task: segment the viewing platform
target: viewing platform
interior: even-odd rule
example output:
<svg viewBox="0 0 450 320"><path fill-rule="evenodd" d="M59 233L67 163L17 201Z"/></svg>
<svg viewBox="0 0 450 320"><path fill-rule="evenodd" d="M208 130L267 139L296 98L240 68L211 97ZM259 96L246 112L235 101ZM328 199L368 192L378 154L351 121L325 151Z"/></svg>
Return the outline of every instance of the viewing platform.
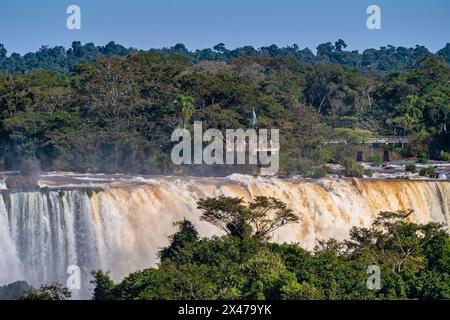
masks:
<svg viewBox="0 0 450 320"><path fill-rule="evenodd" d="M329 141L324 142L324 144L403 144L401 145L410 143L410 139L409 137L387 136L386 137L372 138L370 138L364 141L358 143L358 142L349 141L344 139L329 140Z"/></svg>

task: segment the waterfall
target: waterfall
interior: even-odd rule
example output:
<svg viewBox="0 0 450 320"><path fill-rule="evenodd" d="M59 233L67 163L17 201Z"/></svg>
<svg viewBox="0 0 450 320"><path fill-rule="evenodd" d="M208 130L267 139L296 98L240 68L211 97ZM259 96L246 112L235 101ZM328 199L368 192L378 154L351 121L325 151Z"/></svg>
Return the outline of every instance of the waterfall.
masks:
<svg viewBox="0 0 450 320"><path fill-rule="evenodd" d="M344 240L352 226L368 227L379 211L414 209L413 219L421 224L431 221L443 223L448 227L450 192L450 181L364 180L351 179L308 181L294 181L278 179L234 175L227 178L188 178L158 177L124 186L105 187L101 190L74 188L65 190L43 189L39 191L22 192L9 190L0 191L0 285L19 280L25 280L34 286L53 281L66 284L68 266L75 265L81 269L83 296L87 297L91 270L99 269L110 271L113 278L118 281L131 272L157 264L157 251L168 244L167 237L174 232L173 223L186 218L192 221L203 236L219 235L217 228L199 220L200 214L195 203L202 197L224 195L241 197L247 200L257 196L273 196L287 203L299 216L300 223L286 226L272 236L275 242L295 242L308 249L312 249L318 240L333 238Z"/></svg>
<svg viewBox="0 0 450 320"><path fill-rule="evenodd" d="M38 286L43 283L56 281L65 285L67 277L66 271L68 266L76 265L81 268L85 287L89 282L89 272L99 266L96 242L97 236L91 216L90 201L88 195L82 191L72 190L74 191L55 191L11 192L3 193L0 199L0 239L6 238L0 244L1 251L6 253L6 257L0 258L0 285L19 280L25 280L33 286Z"/></svg>
<svg viewBox="0 0 450 320"><path fill-rule="evenodd" d="M23 267L19 258L17 250L14 242L11 236L9 228L8 214L6 208L2 199L0 197L0 284L7 284L11 282L11 279L23 279Z"/></svg>

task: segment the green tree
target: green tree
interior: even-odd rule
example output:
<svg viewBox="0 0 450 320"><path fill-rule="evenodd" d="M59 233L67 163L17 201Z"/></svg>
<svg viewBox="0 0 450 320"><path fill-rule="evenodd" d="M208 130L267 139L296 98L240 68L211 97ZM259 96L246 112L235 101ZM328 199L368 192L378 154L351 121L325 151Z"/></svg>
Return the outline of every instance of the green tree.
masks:
<svg viewBox="0 0 450 320"><path fill-rule="evenodd" d="M180 106L183 119L183 126L186 130L186 127L195 111L195 107L193 101L194 101L192 97L187 95L183 95L179 97L178 102Z"/></svg>
<svg viewBox="0 0 450 320"><path fill-rule="evenodd" d="M50 283L42 285L39 289L32 289L28 291L18 298L20 300L65 300L71 297L71 293L70 290L57 283Z"/></svg>
<svg viewBox="0 0 450 320"><path fill-rule="evenodd" d="M347 243L348 247L358 253L362 250L367 250L371 248L375 256L379 254L379 259L384 263L390 265L393 271L399 273L406 267L415 270L423 269L423 261L418 256L427 243L442 232L442 226L438 224L432 223L425 225L421 225L408 221L409 218L413 212L412 210L402 210L395 212L381 212L374 222L371 229L357 228L353 228L350 233L351 241Z"/></svg>
<svg viewBox="0 0 450 320"><path fill-rule="evenodd" d="M189 221L185 219L185 220L178 222L174 224L180 230L174 234L170 238L170 245L167 247L162 249L159 253L161 260L169 259L176 262L183 262L179 260L186 256L184 255L189 255L189 251L192 245L198 241L198 233L193 224Z"/></svg>
<svg viewBox="0 0 450 320"><path fill-rule="evenodd" d="M91 272L93 278L90 282L94 285L93 300L110 300L114 298L114 290L115 286L113 281L110 277L109 274L99 270Z"/></svg>

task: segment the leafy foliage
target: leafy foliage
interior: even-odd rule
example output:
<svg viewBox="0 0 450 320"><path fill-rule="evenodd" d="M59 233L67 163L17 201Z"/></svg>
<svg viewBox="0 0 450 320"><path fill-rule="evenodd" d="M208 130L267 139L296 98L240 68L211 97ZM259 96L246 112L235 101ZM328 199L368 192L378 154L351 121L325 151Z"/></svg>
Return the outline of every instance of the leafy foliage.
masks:
<svg viewBox="0 0 450 320"><path fill-rule="evenodd" d="M71 297L71 293L70 290L64 287L57 283L51 283L43 285L38 289L31 289L19 297L19 300L65 300Z"/></svg>
<svg viewBox="0 0 450 320"><path fill-rule="evenodd" d="M273 46L256 49L248 47L229 51L223 44L207 50L190 52L182 45L147 52L124 48L114 43L101 47L76 42L66 53L61 47L41 49L38 53L23 56L0 54L0 101L0 161L7 170L16 170L24 160L39 160L43 170L63 170L89 172L177 173L227 175L232 170L225 166L192 166L176 167L170 162L171 134L174 129L184 126L189 130L193 119L203 121L204 129L250 128L253 107L258 115L257 128L280 128L280 175L303 174L309 176L320 176L326 163L341 163L345 157L355 158L353 146L377 136L408 136L414 142L402 148L402 154L412 157L425 154L427 158L438 159L450 151L448 127L450 119L450 68L445 61L445 51L435 55L420 47L406 50L390 47L373 52L366 50L362 55L345 51L345 42L322 44L316 56L295 46L284 48ZM234 166L233 171L252 173L256 168ZM345 140L350 144L337 146L325 143L331 140Z"/></svg>
<svg viewBox="0 0 450 320"><path fill-rule="evenodd" d="M235 198L220 196L217 198L211 198L201 199L198 203L198 208L203 211L201 219L214 225L226 233L231 236L236 236L242 239L250 237L260 240L268 240L271 233L286 224L298 222L299 218L282 202L272 197L258 197L248 205L245 205L242 198Z"/></svg>
<svg viewBox="0 0 450 320"><path fill-rule="evenodd" d="M434 56L439 56L449 63L450 59L450 46L448 42L445 47L433 54L423 46L417 46L413 48L397 47L390 45L376 49L367 49L361 53L357 51L345 51L347 45L344 40L340 39L334 43L329 42L320 44L317 48L316 56L309 48L300 49L297 44L281 48L276 45L258 48L247 46L231 49L226 48L225 44L220 43L211 48L193 51L189 51L184 44L178 43L172 47L159 49L151 49L146 52L156 52L165 56L175 54L180 55L192 62L197 63L205 61L227 61L244 56L257 57L288 57L294 59L300 63L306 65L329 63L337 64L347 67L358 67L379 72L388 72L404 70L413 67L421 57ZM0 43L0 69L8 73L25 73L37 69L46 69L54 71L67 73L75 66L81 62L92 61L99 57L122 57L133 53L145 51L125 47L112 41L104 46L96 46L92 43L83 44L78 41L74 41L69 49L59 46L53 47L43 46L36 52L30 52L22 56L14 52L8 57L6 48Z"/></svg>
<svg viewBox="0 0 450 320"><path fill-rule="evenodd" d="M161 261L157 267L135 272L126 277L122 282L116 284L103 272L94 273L96 287L94 293L94 299L173 299L299 299L303 300L338 299L450 299L449 277L450 238L442 226L434 223L423 225L410 222L412 210L394 212L381 212L370 228L352 228L349 240L341 242L332 239L322 242L310 253L296 244L276 244L268 242L263 238L253 236L241 237L230 233L220 237L200 239L194 226L187 220L178 223L179 231L172 236L170 245L160 252ZM250 228L251 220L245 220L251 206L255 211L266 199L244 205L240 198L220 198L201 201L207 213L217 213L221 205L220 214L209 221L225 228L231 217L244 216L242 231ZM367 269L371 265L378 265L381 271L381 289L371 290L365 285L368 278Z"/></svg>

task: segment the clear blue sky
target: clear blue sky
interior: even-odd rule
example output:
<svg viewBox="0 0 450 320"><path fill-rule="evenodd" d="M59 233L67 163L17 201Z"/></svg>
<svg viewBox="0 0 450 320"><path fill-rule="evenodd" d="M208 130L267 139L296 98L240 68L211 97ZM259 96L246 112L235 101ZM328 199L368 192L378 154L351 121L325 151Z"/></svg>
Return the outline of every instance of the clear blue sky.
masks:
<svg viewBox="0 0 450 320"><path fill-rule="evenodd" d="M158 48L182 42L190 49L211 47L222 41L229 48L250 44L256 47L273 44L283 46L297 43L301 47L316 48L319 43L344 39L351 49L363 49L387 45L404 46L424 45L432 51L442 48L450 39L450 0L311 0L307 1L297 0L144 0L0 0L0 41L8 50L8 55L13 52L24 53L37 50L43 44L52 46L61 45L68 47L75 40L103 45L111 40L124 45L141 49ZM369 31L366 27L366 7L371 4L380 5L382 12L382 30ZM69 31L66 27L66 7L71 4L80 5L82 15L82 29Z"/></svg>

